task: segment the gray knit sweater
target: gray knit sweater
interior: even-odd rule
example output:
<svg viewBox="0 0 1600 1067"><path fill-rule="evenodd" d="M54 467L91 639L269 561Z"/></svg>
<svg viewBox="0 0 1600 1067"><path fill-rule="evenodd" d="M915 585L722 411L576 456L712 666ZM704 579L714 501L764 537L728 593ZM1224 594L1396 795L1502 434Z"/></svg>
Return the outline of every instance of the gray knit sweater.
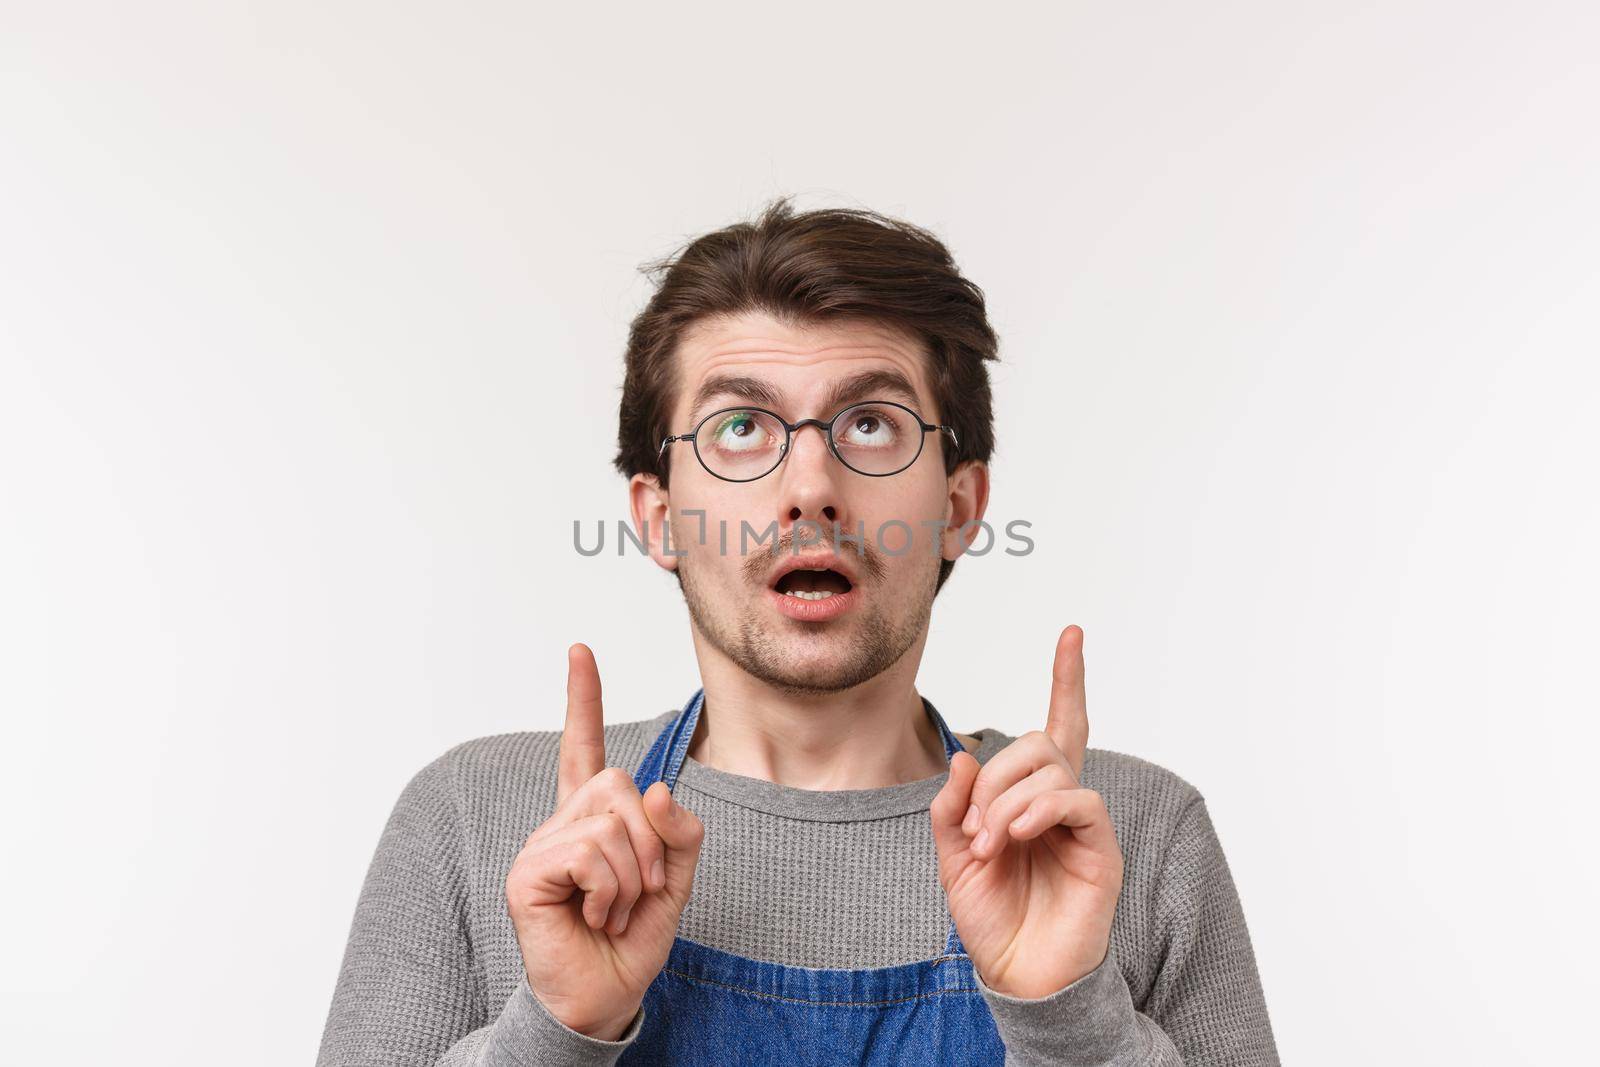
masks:
<svg viewBox="0 0 1600 1067"><path fill-rule="evenodd" d="M478 738L454 747L420 770L403 790L385 827L361 890L322 1040L318 1067L473 1064L482 1067L570 1067L612 1064L638 1031L640 1019L617 1041L600 1041L572 1031L549 1014L529 989L503 893L508 870L526 838L555 809L558 732L525 732ZM1249 935L1232 877L1202 795L1175 773L1130 755L1090 747L1080 779L1104 796L1126 863L1107 959L1099 968L1051 996L1025 1001L982 988L1012 1064L1275 1066L1279 1062ZM930 959L941 952L949 923L927 811L945 776L879 789L820 792L796 789L720 771L689 759L673 795L703 820L706 833L692 894L681 921L680 936L745 956L803 967L870 968ZM651 720L606 726L607 761L632 773L673 710ZM976 757L984 763L1012 739L983 729Z"/></svg>

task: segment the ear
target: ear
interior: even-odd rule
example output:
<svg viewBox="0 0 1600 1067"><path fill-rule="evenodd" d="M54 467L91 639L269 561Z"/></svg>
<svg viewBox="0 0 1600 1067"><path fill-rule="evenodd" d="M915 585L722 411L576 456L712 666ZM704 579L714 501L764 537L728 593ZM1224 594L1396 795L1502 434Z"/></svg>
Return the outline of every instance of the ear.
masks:
<svg viewBox="0 0 1600 1067"><path fill-rule="evenodd" d="M956 560L970 545L980 542L986 535L978 523L985 516L989 494L989 480L987 464L974 460L961 464L947 478L947 499L946 526L943 536L942 555L945 560ZM963 535L962 525L971 523Z"/></svg>
<svg viewBox="0 0 1600 1067"><path fill-rule="evenodd" d="M639 473L632 476L629 483L630 507L635 533L647 546L651 558L665 570L676 571L679 558L679 553L665 553L665 526L670 520L670 503L668 490L660 486L657 476Z"/></svg>

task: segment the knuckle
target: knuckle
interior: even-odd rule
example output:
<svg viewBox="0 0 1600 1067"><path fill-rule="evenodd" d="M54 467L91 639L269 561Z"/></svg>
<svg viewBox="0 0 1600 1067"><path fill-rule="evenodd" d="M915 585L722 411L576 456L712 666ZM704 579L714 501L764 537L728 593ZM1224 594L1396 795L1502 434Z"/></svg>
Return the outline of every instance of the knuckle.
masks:
<svg viewBox="0 0 1600 1067"><path fill-rule="evenodd" d="M555 830L559 828L558 815L552 812L549 816L537 825L527 836L524 841L523 847L525 851L533 847Z"/></svg>
<svg viewBox="0 0 1600 1067"><path fill-rule="evenodd" d="M681 809L684 821L685 835L693 843L699 844L704 834L704 826L701 820L694 814L686 809Z"/></svg>
<svg viewBox="0 0 1600 1067"><path fill-rule="evenodd" d="M1009 776L1003 770L997 769L985 776L980 776L972 791L971 802L976 804L981 808L985 808L1003 796L1015 782L1014 775Z"/></svg>
<svg viewBox="0 0 1600 1067"><path fill-rule="evenodd" d="M594 780L609 792L614 791L626 790L637 792L633 785L632 777L625 771L618 767L606 767L595 775Z"/></svg>
<svg viewBox="0 0 1600 1067"><path fill-rule="evenodd" d="M624 885L639 886L641 878L641 870L636 857L632 850L625 847L621 851L621 858L614 868L615 873L620 877Z"/></svg>
<svg viewBox="0 0 1600 1067"><path fill-rule="evenodd" d="M546 862L544 851L525 850L516 857L507 872L507 884L520 884L534 880L543 870Z"/></svg>
<svg viewBox="0 0 1600 1067"><path fill-rule="evenodd" d="M1002 826L1014 820L1028 810L1031 805L1032 798L1020 796L1011 796L1007 795L1000 798L991 808L986 823L992 823L996 826Z"/></svg>
<svg viewBox="0 0 1600 1067"><path fill-rule="evenodd" d="M640 800L636 797L632 805L619 812L621 820L638 847L647 847L659 839L657 832Z"/></svg>
<svg viewBox="0 0 1600 1067"><path fill-rule="evenodd" d="M655 860L660 859L665 848L665 844L653 830L643 834L635 847L642 864L646 865Z"/></svg>

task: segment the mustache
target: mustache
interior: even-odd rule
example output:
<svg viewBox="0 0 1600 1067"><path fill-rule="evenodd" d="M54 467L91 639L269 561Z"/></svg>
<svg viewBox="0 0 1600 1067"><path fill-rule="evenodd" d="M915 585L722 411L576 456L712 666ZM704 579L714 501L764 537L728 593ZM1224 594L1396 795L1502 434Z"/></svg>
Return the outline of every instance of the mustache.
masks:
<svg viewBox="0 0 1600 1067"><path fill-rule="evenodd" d="M828 547L841 556L854 551L860 572L858 577L876 582L882 580L887 572L882 553L866 538L858 538L845 531L835 538L825 534L819 538L806 537L802 546L807 549ZM775 560L783 555L796 553L796 535L792 529L777 536L770 547L763 551L749 553L742 566L743 574L748 583L763 586Z"/></svg>

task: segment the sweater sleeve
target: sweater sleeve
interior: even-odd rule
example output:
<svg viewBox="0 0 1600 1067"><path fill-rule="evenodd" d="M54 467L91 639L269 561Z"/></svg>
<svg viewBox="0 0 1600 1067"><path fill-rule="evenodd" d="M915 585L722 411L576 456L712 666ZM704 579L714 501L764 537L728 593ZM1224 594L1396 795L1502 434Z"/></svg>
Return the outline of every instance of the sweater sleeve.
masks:
<svg viewBox="0 0 1600 1067"><path fill-rule="evenodd" d="M1161 962L1146 1003L1136 1006L1119 967L1114 944L1096 969L1053 994L1035 1000L1003 996L978 981L1007 1049L1006 1063L1018 1067L1048 1064L1091 1067L1279 1067L1278 1055L1240 899L1203 797L1197 794L1180 815L1154 888L1155 948Z"/></svg>
<svg viewBox="0 0 1600 1067"><path fill-rule="evenodd" d="M468 898L460 823L447 754L420 770L403 790L385 826L361 889L318 1054L319 1067L610 1067L639 1032L642 1011L618 1041L601 1041L571 1030L550 1014L531 992L524 977L508 1001L491 1012L467 923Z"/></svg>

